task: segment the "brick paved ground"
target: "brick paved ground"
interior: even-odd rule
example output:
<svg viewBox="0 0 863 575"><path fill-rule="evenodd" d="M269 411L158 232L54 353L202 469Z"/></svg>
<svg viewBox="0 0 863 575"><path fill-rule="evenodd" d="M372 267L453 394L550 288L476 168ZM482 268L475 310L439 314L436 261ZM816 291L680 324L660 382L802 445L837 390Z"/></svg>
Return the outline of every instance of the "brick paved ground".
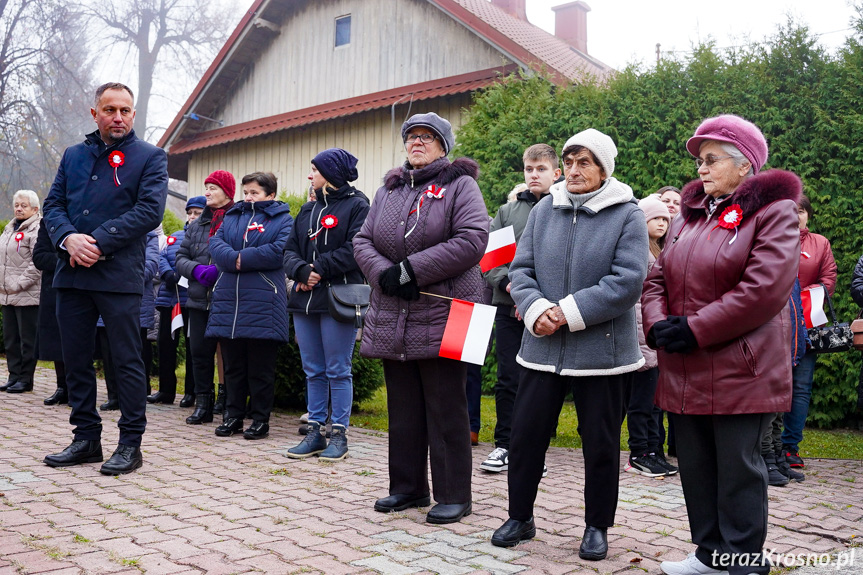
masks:
<svg viewBox="0 0 863 575"><path fill-rule="evenodd" d="M0 396L0 575L8 573L151 573L156 574L239 573L529 573L658 573L661 559L681 559L692 549L679 479L660 481L623 473L617 525L609 530L609 559L596 563L582 561L576 556L583 528L581 451L552 447L547 458L549 477L542 482L536 510L538 537L507 551L489 545L490 534L506 517L506 476L473 472L473 515L452 526L430 526L419 509L388 515L373 512L373 500L387 494L386 434L355 429L349 433L351 458L335 464L285 459L283 450L298 441L296 416L274 415L269 439L254 442L214 436L214 424L190 427L182 422L191 410L149 405L143 469L121 478L100 476L97 464L55 470L42 464L44 455L64 448L71 440L67 407L45 407L41 402L53 389L51 370L38 369L35 393ZM771 514L767 547L782 553L845 553L863 530L861 461L808 461L806 483L770 490ZM116 445L118 411L105 415L103 442L107 457ZM863 548L855 548L855 566L841 573L863 573ZM491 447L483 444L473 451L478 466Z"/></svg>

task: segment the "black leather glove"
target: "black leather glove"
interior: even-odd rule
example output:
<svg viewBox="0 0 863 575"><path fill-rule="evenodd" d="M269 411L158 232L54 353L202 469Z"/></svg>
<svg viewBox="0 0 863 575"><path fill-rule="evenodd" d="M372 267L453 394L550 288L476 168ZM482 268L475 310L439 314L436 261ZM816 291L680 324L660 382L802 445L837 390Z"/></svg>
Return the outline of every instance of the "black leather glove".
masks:
<svg viewBox="0 0 863 575"><path fill-rule="evenodd" d="M416 282L416 278L408 258L397 264L392 266L381 273L379 277L379 283L384 294L393 297L398 297L410 301L418 300L420 296L419 288Z"/></svg>
<svg viewBox="0 0 863 575"><path fill-rule="evenodd" d="M698 347L697 341L688 325L688 320L686 316L668 316L667 320L663 320L656 323L651 330L655 340L655 344L657 348L663 348L668 353L690 353Z"/></svg>

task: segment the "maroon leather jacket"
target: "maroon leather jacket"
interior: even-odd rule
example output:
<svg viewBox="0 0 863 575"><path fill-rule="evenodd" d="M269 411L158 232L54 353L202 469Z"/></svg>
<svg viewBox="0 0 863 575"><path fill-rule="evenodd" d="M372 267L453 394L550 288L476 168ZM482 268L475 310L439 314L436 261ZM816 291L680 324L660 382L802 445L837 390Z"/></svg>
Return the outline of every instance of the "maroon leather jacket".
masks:
<svg viewBox="0 0 863 575"><path fill-rule="evenodd" d="M478 303L482 302L485 283L477 265L484 254L488 240L489 218L476 178L479 173L478 165L472 159L460 158L452 162L443 157L420 169L412 170L405 166L390 171L378 191L362 228L353 240L355 260L373 289L362 335L361 352L364 356L403 361L437 357L450 309L449 300L423 295L414 302L384 295L380 290L378 280L381 272L407 258L410 262L421 291ZM439 199L425 196L420 210L415 212L419 201L431 184L445 190Z"/></svg>
<svg viewBox="0 0 863 575"><path fill-rule="evenodd" d="M699 179L689 183L681 192L681 217L674 219L665 248L645 281L642 302L645 334L649 334L654 324L670 315L685 316L698 344L697 349L687 354L658 352L660 376L655 403L667 411L684 414L737 414L789 411L791 399L790 318L787 305L798 269L800 247L796 204L803 188L800 179L792 173L779 170L769 170L745 180L731 196L718 205L712 216L707 215L708 198ZM735 230L716 227L722 211L735 204L742 208L742 220Z"/></svg>

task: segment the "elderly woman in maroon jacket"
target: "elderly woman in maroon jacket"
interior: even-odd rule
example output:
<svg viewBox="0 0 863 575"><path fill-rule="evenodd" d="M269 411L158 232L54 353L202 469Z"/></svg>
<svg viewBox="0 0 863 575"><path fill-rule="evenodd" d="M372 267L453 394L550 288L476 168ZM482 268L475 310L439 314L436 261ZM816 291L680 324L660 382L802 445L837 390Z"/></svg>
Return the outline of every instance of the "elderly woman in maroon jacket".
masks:
<svg viewBox="0 0 863 575"><path fill-rule="evenodd" d="M471 449L465 385L466 364L438 357L451 297L480 303L484 284L478 266L488 241L488 215L477 183L478 165L466 157L450 162L446 156L455 144L451 123L433 113L413 115L402 126L401 133L408 156L407 164L390 171L378 191L364 225L354 239L355 259L373 289L361 344L362 355L383 359L388 401L390 495L375 502L375 511L386 512L430 505L427 465L430 453L432 479L437 505L428 512L428 523L452 523L471 513Z"/></svg>
<svg viewBox="0 0 863 575"><path fill-rule="evenodd" d="M669 241L646 280L641 304L648 343L658 350L660 377L655 401L661 408L674 413L680 471L695 552L683 561L662 563L660 567L666 574L683 575L768 573L770 568L761 555L767 528L767 471L760 453L760 441L774 413L788 410L791 401L790 320L787 304L797 272L799 245L796 206L801 190L800 178L789 172L772 170L759 174L769 152L763 135L756 126L737 116L725 115L704 120L686 146L694 157L700 179L689 183L682 192L680 217L676 218L668 235Z"/></svg>

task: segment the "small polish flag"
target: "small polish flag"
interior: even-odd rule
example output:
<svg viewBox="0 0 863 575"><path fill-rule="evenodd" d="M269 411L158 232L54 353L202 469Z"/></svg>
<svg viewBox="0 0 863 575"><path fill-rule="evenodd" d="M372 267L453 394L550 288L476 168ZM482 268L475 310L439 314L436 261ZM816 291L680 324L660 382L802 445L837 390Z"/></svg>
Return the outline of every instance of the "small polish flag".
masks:
<svg viewBox="0 0 863 575"><path fill-rule="evenodd" d="M512 225L490 233L486 251L480 262L480 268L483 273L496 267L512 262L516 252L516 242Z"/></svg>
<svg viewBox="0 0 863 575"><path fill-rule="evenodd" d="M826 325L829 321L823 309L824 301L824 290L823 286L816 286L818 287L808 288L801 291L801 299L803 307L803 311L806 327L809 328Z"/></svg>
<svg viewBox="0 0 863 575"><path fill-rule="evenodd" d="M171 323L171 330L172 338L176 338L176 331L181 328L184 324L181 308L179 303L176 303L172 310Z"/></svg>
<svg viewBox="0 0 863 575"><path fill-rule="evenodd" d="M447 321L439 353L440 357L481 365L484 363L488 344L493 326L496 307L454 299L451 308Z"/></svg>

